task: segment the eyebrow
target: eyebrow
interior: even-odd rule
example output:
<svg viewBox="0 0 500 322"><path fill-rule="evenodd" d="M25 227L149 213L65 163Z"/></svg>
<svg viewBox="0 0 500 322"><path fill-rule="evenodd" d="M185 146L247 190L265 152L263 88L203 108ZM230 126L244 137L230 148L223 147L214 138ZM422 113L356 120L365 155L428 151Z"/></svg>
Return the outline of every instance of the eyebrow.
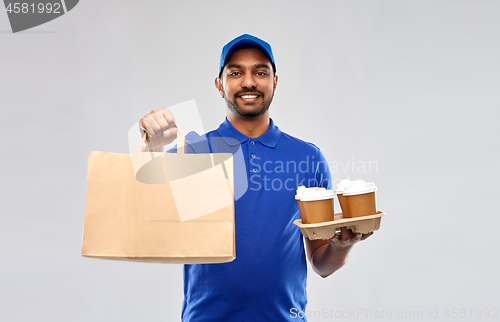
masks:
<svg viewBox="0 0 500 322"><path fill-rule="evenodd" d="M267 64L258 64L254 65L254 68L265 68L269 70L270 70L270 69Z"/></svg>
<svg viewBox="0 0 500 322"><path fill-rule="evenodd" d="M252 67L257 68L265 68L269 70L270 70L269 66L265 64L256 64ZM241 70L242 66L238 64L231 64L227 66L228 69L233 68L240 68Z"/></svg>

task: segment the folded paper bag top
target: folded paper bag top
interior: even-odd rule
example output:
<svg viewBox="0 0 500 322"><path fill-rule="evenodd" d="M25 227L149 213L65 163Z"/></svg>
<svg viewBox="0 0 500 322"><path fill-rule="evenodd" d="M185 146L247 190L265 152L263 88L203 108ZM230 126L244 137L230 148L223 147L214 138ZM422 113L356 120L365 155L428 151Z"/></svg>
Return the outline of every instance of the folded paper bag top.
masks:
<svg viewBox="0 0 500 322"><path fill-rule="evenodd" d="M181 222L190 220L210 214L233 203L233 196L231 184L233 172L233 162L231 153L224 153L210 154L202 153L186 154L185 144L185 137L181 129L177 127L177 153L138 153L131 155L132 162L136 178L140 182L150 184L164 184L168 183L171 189L179 216ZM143 143L147 135L144 134Z"/></svg>

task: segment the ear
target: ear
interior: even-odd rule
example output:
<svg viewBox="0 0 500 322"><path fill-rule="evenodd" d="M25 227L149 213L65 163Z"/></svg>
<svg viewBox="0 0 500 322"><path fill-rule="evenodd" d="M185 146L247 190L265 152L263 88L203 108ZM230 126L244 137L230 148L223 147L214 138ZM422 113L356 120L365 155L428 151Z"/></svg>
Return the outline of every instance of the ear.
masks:
<svg viewBox="0 0 500 322"><path fill-rule="evenodd" d="M273 85L274 89L276 89L278 81L278 76L276 75L274 75Z"/></svg>
<svg viewBox="0 0 500 322"><path fill-rule="evenodd" d="M222 81L220 77L216 77L215 80L215 86L217 90L218 90L221 97L222 98L224 98L224 95L222 89Z"/></svg>

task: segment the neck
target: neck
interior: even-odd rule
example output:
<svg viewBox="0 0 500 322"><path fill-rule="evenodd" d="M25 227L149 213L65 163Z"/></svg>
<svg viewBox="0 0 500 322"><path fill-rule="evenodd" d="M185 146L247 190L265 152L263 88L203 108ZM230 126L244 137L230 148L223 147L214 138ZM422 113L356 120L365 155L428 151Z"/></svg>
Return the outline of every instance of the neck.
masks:
<svg viewBox="0 0 500 322"><path fill-rule="evenodd" d="M257 118L249 119L242 118L237 115L227 108L227 118L230 123L234 127L240 132L246 136L252 138L256 138L260 136L265 133L268 129L270 125L269 111L267 111L263 114Z"/></svg>

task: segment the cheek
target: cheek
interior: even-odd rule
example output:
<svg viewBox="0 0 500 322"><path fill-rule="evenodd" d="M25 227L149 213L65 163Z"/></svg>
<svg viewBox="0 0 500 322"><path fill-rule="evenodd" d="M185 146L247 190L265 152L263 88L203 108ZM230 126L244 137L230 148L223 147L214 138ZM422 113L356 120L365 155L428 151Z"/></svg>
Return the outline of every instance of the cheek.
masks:
<svg viewBox="0 0 500 322"><path fill-rule="evenodd" d="M266 87L265 87L269 93L272 93L274 90L274 84L272 82L268 83L270 82L266 83Z"/></svg>
<svg viewBox="0 0 500 322"><path fill-rule="evenodd" d="M226 94L234 93L235 91L235 86L232 84L228 82L226 82L223 84L223 88Z"/></svg>

